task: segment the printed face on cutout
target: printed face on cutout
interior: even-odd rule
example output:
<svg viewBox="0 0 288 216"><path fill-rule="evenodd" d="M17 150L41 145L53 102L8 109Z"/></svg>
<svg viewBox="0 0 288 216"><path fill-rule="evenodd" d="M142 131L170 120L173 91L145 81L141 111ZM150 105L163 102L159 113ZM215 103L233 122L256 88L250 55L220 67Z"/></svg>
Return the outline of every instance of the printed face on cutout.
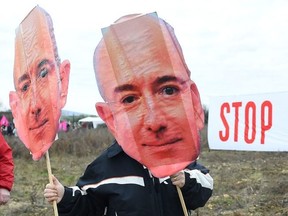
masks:
<svg viewBox="0 0 288 216"><path fill-rule="evenodd" d="M95 105L99 115L103 118L120 145L126 153L150 169L153 174L158 177L168 176L182 169L198 157L199 151L198 125L202 125L201 118L197 118L198 112L194 110L194 106L201 106L196 86L190 79L186 68L169 35L164 30L165 41L159 23L149 17L143 17L118 26L113 26L113 33L109 31L104 34L105 45L98 51L100 62L96 66L96 70L100 73L98 77L101 81L107 104L99 103ZM117 34L117 41L113 36ZM129 38L125 35L129 32ZM119 41L118 45L113 42Z"/></svg>
<svg viewBox="0 0 288 216"><path fill-rule="evenodd" d="M41 28L37 29L37 23L35 29L31 28L24 23L16 34L15 47L14 78L15 92L10 92L10 105L19 137L31 152L34 160L38 160L47 151L54 141L58 130L59 119L61 114L61 110L66 103L70 66L69 62L65 61L60 65L55 61L54 45L48 30L43 31ZM44 25L46 21L42 16L34 22L40 22ZM32 16L33 12L28 14ZM30 19L30 25L32 24Z"/></svg>

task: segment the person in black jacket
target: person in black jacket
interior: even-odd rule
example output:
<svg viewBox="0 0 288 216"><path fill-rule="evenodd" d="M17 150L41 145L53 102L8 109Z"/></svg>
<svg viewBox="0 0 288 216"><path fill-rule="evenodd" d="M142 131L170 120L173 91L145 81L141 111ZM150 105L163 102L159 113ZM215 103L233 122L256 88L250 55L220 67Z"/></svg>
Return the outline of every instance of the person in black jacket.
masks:
<svg viewBox="0 0 288 216"><path fill-rule="evenodd" d="M122 17L109 27L102 29L103 38L95 49L94 58L94 69L99 91L105 102L96 102L96 109L100 117L104 120L115 139L115 143L105 151L88 166L84 174L79 180L75 187L65 187L53 176L53 184L47 184L44 190L44 197L50 202L57 201L60 215L157 216L178 216L186 214L177 189L181 189L186 209L191 210L204 206L211 196L213 189L213 180L206 168L197 162L197 158L200 152L199 131L203 126L203 112L200 97L196 85L190 78L190 72L186 65L180 45L177 40L172 27L155 13L148 14L133 14Z"/></svg>

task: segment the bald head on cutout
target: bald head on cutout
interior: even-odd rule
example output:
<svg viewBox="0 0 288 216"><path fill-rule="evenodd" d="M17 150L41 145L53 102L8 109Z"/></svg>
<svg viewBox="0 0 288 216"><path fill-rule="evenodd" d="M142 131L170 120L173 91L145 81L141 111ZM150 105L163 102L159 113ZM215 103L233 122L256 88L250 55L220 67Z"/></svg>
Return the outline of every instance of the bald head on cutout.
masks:
<svg viewBox="0 0 288 216"><path fill-rule="evenodd" d="M70 69L70 62L67 60L61 62L57 49L52 20L50 16L45 10L36 5L20 24L16 31L15 44L14 71L13 75L14 81L15 91L11 91L9 96L10 100L10 105L19 137L30 151L34 160L40 159L53 143L55 139L58 129L59 119L61 115L61 110L66 103L68 88Z"/></svg>
<svg viewBox="0 0 288 216"><path fill-rule="evenodd" d="M184 168L198 157L200 149L199 144L199 131L203 126L203 112L199 95L196 85L190 78L190 73L185 62L182 51L172 27L155 13L148 14L133 14L122 17L109 27L102 29L103 38L96 48L94 55L94 68L99 90L105 102L96 103L96 109L99 115L103 119L118 142L127 154L150 169L153 175L160 177L172 175Z"/></svg>

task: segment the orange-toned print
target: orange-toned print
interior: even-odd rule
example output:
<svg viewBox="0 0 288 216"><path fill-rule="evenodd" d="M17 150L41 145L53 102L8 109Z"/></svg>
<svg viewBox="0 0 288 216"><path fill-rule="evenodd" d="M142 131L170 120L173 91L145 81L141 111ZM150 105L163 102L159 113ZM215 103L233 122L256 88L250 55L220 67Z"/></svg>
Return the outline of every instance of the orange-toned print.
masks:
<svg viewBox="0 0 288 216"><path fill-rule="evenodd" d="M102 83L100 88L106 103L97 103L96 107L99 115L103 118L111 131L125 152L151 170L152 174L157 177L169 176L183 169L198 157L200 152L199 131L203 125L203 112L198 91L195 84L190 78L190 73L185 63L181 49L172 29L166 22L158 18L156 12L145 15L136 15L118 20L116 23L102 30L103 36L102 44L97 48L95 54L98 61L94 64L98 79L98 85Z"/></svg>
<svg viewBox="0 0 288 216"><path fill-rule="evenodd" d="M20 138L25 145L30 151L34 160L39 160L50 147L53 143L57 134L58 127L61 110L66 103L68 88L70 68L70 63L66 60L61 63L58 55L56 42L54 36L52 19L46 11L38 6L36 6L21 23L16 31L15 46L14 71L14 81L15 91L11 91L9 96L10 100L10 105L14 119L15 125Z"/></svg>

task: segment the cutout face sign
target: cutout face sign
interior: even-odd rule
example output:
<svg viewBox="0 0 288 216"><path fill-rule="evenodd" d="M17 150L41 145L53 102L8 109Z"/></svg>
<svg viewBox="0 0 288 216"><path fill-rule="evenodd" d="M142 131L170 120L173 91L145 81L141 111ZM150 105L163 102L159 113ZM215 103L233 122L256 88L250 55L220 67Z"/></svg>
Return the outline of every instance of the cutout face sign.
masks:
<svg viewBox="0 0 288 216"><path fill-rule="evenodd" d="M183 169L198 157L200 151L199 140L199 130L203 125L203 112L198 91L196 85L189 77L190 73L185 63L181 49L171 26L164 21L158 18L156 12L145 15L135 15L123 17L114 24L102 30L103 38L95 51L94 61L95 73L100 91L106 103L97 103L96 108L98 113L106 123L113 135L126 153L144 165L157 177L163 177L171 175Z"/></svg>
<svg viewBox="0 0 288 216"><path fill-rule="evenodd" d="M15 46L14 73L14 81L15 91L11 91L9 96L10 100L10 105L19 137L25 145L30 151L34 160L40 159L53 143L57 134L61 110L64 106L67 98L70 68L70 63L66 60L61 63L58 54L53 28L52 20L48 13L38 6L36 6L21 23L16 31Z"/></svg>

